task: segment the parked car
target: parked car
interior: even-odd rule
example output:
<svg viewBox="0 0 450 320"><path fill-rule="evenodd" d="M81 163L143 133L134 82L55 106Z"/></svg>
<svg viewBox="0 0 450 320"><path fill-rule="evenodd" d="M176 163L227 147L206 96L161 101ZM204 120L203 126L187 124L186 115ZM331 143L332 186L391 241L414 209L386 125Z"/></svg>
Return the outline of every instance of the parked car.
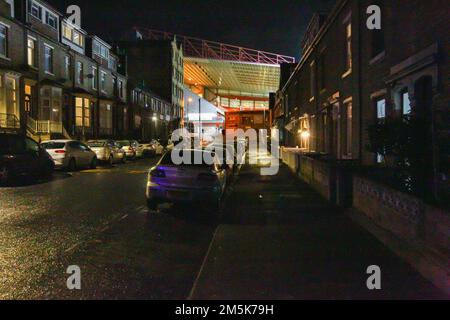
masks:
<svg viewBox="0 0 450 320"><path fill-rule="evenodd" d="M156 153L155 146L149 141L139 141L139 143L143 150L143 156L146 157L152 157L156 155Z"/></svg>
<svg viewBox="0 0 450 320"><path fill-rule="evenodd" d="M87 142L87 144L91 149L91 150L95 152L98 160L111 165L115 163L125 163L125 152L112 140L92 140Z"/></svg>
<svg viewBox="0 0 450 320"><path fill-rule="evenodd" d="M121 141L117 141L117 143L121 149L125 152L125 155L126 159L130 159L135 160L137 156L136 151L135 145L129 140L123 140Z"/></svg>
<svg viewBox="0 0 450 320"><path fill-rule="evenodd" d="M142 145L137 141L135 140L131 140L131 143L133 147L134 147L136 152L136 156L137 158L141 158L143 157L144 149Z"/></svg>
<svg viewBox="0 0 450 320"><path fill-rule="evenodd" d="M214 151L223 167L226 168L227 174L227 179L229 182L233 178L234 170L237 164L236 160L237 160L235 155L234 150L235 149L230 146L224 145L217 145L213 144L213 145L208 146L206 150Z"/></svg>
<svg viewBox="0 0 450 320"><path fill-rule="evenodd" d="M0 134L0 185L6 185L12 182L16 178L20 176L45 177L49 177L52 175L55 165L51 157L44 148L43 148L35 141L27 137L14 134Z"/></svg>
<svg viewBox="0 0 450 320"><path fill-rule="evenodd" d="M70 171L74 171L80 168L88 168L95 169L97 166L97 154L87 146L79 141L73 140L49 140L41 143L42 147L45 148L53 159L57 168L62 169L67 169Z"/></svg>
<svg viewBox="0 0 450 320"><path fill-rule="evenodd" d="M183 155L187 152L191 154L191 159L202 158L205 154L213 159L213 164L209 164L204 161L200 164L183 164L177 165L173 162L171 153L166 153L161 159L157 165L149 171L146 193L148 208L155 211L160 203L175 203L184 202L191 203L196 202L207 203L215 209L219 209L221 200L225 191L227 175L225 168L220 163L219 158L210 151L200 150L183 150Z"/></svg>

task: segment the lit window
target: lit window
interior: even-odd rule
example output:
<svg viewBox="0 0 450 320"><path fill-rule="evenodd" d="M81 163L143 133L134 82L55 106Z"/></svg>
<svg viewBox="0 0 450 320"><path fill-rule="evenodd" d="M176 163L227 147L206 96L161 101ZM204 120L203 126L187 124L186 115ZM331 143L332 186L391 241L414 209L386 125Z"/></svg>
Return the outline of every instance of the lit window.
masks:
<svg viewBox="0 0 450 320"><path fill-rule="evenodd" d="M386 118L386 100L384 99L380 99L376 101L377 117L377 119L381 120Z"/></svg>
<svg viewBox="0 0 450 320"><path fill-rule="evenodd" d="M63 34L64 38L68 39L68 40L72 41L72 35L73 29L66 25L63 25Z"/></svg>
<svg viewBox="0 0 450 320"><path fill-rule="evenodd" d="M408 91L406 90L404 91L402 91L401 95L402 113L404 116L410 114L412 110L411 109L411 104Z"/></svg>
<svg viewBox="0 0 450 320"><path fill-rule="evenodd" d="M44 70L45 72L53 74L53 48L52 48L48 46L44 46Z"/></svg>
<svg viewBox="0 0 450 320"><path fill-rule="evenodd" d="M27 43L27 61L29 66L36 67L36 42L34 39L30 38L28 38Z"/></svg>

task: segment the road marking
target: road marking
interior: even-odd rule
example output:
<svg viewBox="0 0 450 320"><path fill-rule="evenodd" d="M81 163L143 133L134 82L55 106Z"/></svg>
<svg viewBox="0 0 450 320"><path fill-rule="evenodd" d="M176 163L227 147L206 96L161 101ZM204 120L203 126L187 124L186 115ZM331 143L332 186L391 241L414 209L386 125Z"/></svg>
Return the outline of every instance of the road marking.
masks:
<svg viewBox="0 0 450 320"><path fill-rule="evenodd" d="M205 256L200 269L196 278L194 282L193 286L187 299L188 300L192 300L193 295L198 285L198 283L200 279L201 274L202 274L205 267L207 261L212 250L213 245L219 228L219 225L215 230L211 241L209 245L208 250Z"/></svg>

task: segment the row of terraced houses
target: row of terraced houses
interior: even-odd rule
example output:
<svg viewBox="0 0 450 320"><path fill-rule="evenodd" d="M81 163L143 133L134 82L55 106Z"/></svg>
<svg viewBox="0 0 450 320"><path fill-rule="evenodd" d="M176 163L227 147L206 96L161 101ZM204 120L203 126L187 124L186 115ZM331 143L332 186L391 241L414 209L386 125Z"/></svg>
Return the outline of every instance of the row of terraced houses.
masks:
<svg viewBox="0 0 450 320"><path fill-rule="evenodd" d="M315 14L302 41L302 60L297 64L283 66L279 91L271 97L273 112L273 128L280 128L280 140L283 147L282 158L296 174L335 204L357 208L378 225L393 232L400 238L421 242L448 254L449 245L450 216L448 210L450 195L450 39L449 35L450 23L447 0L338 0L331 12ZM381 14L381 29L368 29L367 22L373 12L367 8L377 4Z"/></svg>
<svg viewBox="0 0 450 320"><path fill-rule="evenodd" d="M156 61L154 65L165 66L158 71L135 67L146 57L136 57L132 55L134 48L142 46L136 40L122 41L122 47L107 42L95 35L90 34L47 3L40 0L1 0L0 5L0 130L21 131L38 140L50 138L76 138L82 140L96 138L129 138L146 140L156 138L167 138L169 131L180 126L183 112L182 81L177 81L173 70L182 70L183 56L181 47L175 42L160 42L151 44L162 56L167 57L164 61ZM156 85L150 75L154 73L160 74L167 73ZM134 59L130 59L129 52Z"/></svg>

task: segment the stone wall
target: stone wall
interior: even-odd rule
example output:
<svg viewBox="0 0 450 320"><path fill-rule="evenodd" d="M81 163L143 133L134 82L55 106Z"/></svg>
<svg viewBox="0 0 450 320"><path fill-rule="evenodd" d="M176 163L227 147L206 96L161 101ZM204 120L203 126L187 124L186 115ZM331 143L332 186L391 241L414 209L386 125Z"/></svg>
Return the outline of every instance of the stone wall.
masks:
<svg viewBox="0 0 450 320"><path fill-rule="evenodd" d="M399 238L413 243L420 242L433 251L440 252L448 255L450 251L450 216L448 212L428 206L419 199L391 188L362 177L353 176L353 207L367 216L378 225L394 234Z"/></svg>

